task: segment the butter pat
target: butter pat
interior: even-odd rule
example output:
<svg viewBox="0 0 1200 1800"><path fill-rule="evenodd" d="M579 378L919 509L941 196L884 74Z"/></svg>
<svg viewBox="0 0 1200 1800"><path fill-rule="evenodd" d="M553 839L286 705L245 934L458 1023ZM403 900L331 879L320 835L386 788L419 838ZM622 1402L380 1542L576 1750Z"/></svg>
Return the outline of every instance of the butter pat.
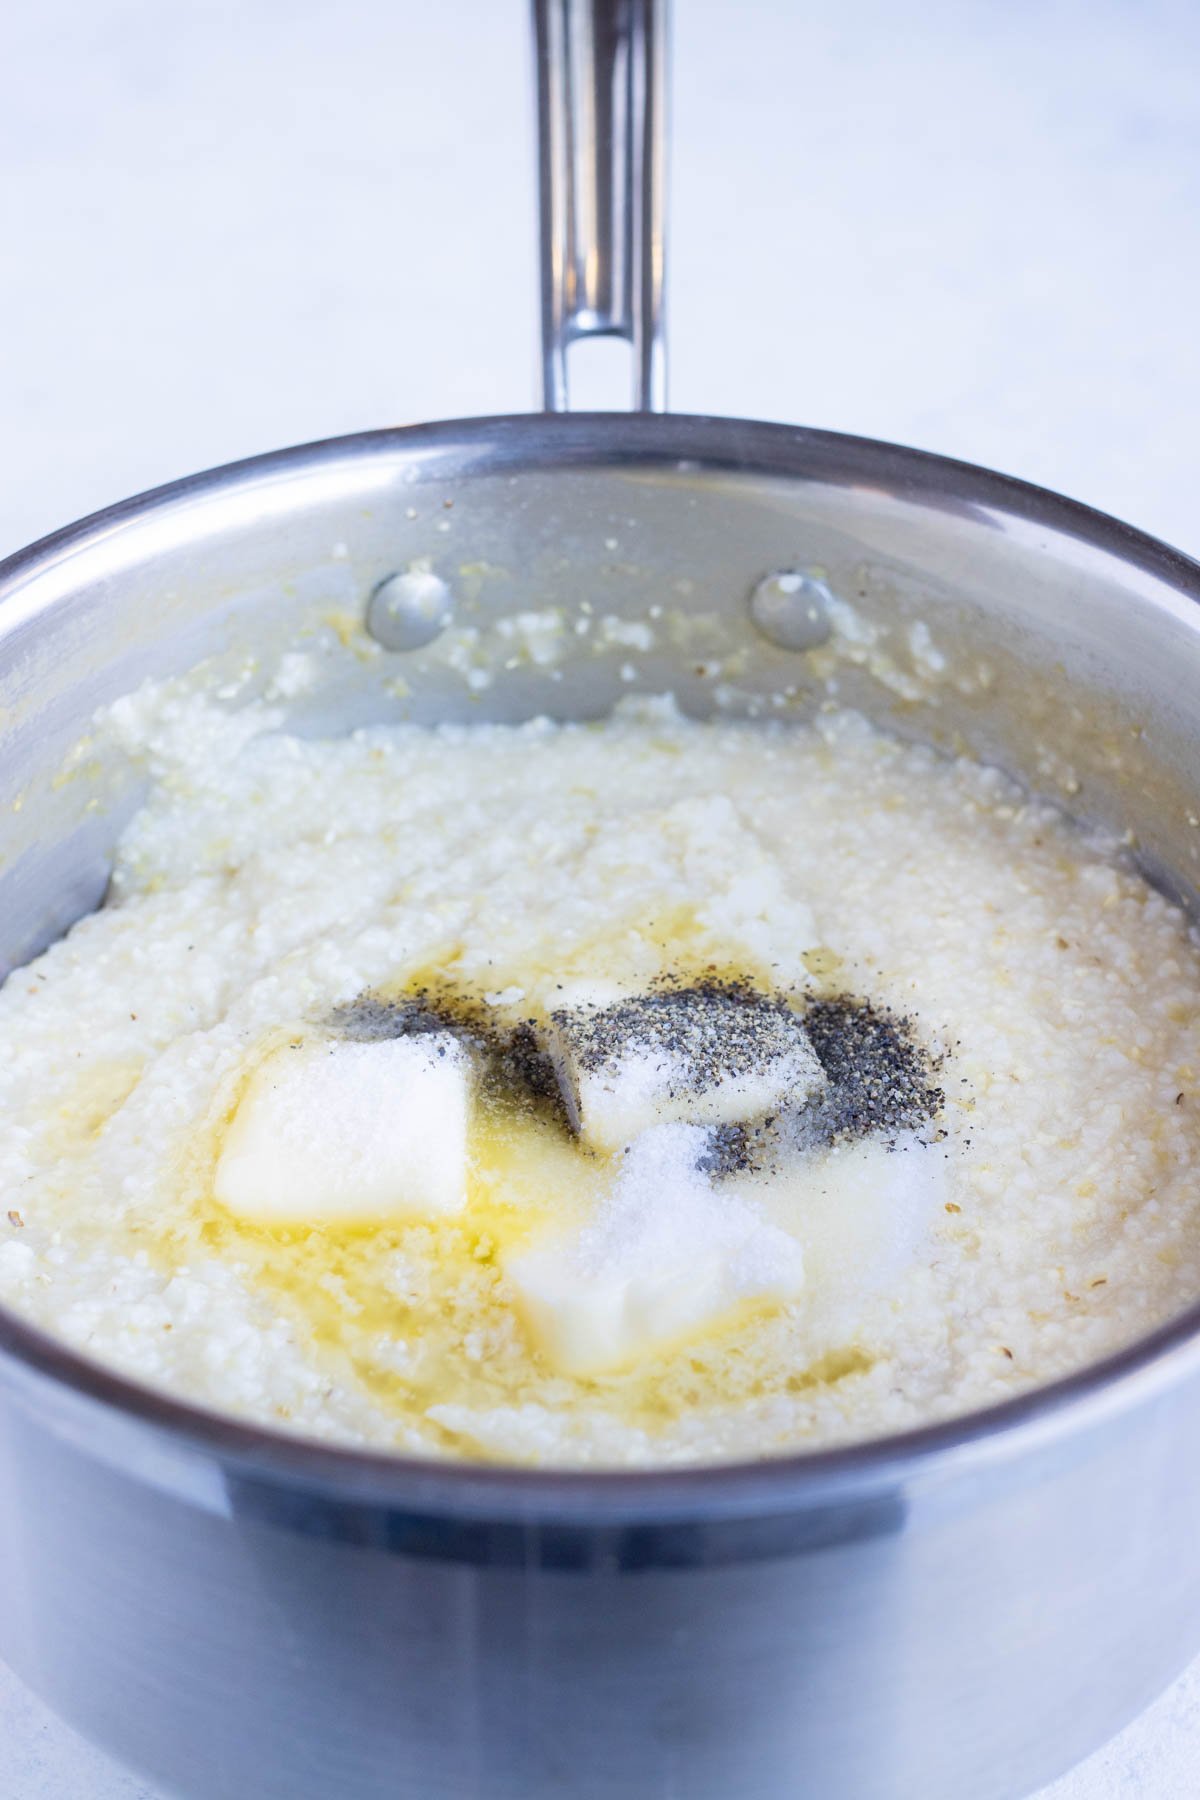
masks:
<svg viewBox="0 0 1200 1800"><path fill-rule="evenodd" d="M697 1168L710 1139L706 1129L675 1122L645 1133L621 1160L615 1184L593 1218L577 1234L536 1245L514 1256L505 1267L527 1325L544 1357L563 1374L587 1375L628 1366L722 1320L749 1301L788 1300L803 1287L803 1255L795 1238L765 1219L726 1185L716 1190Z"/></svg>
<svg viewBox="0 0 1200 1800"><path fill-rule="evenodd" d="M656 1124L675 1122L716 1125L756 1120L781 1107L801 1107L826 1081L801 1020L782 1005L753 993L714 986L652 992L606 1005L559 1008L550 1013L545 1039L572 1127L594 1148L615 1151Z"/></svg>
<svg viewBox="0 0 1200 1800"><path fill-rule="evenodd" d="M215 1172L214 1193L218 1201L239 1216L264 1223L351 1222L454 1213L464 1206L469 1065L464 1048L449 1034L435 1033L368 1042L318 1038L276 1050L255 1070L231 1124Z"/></svg>

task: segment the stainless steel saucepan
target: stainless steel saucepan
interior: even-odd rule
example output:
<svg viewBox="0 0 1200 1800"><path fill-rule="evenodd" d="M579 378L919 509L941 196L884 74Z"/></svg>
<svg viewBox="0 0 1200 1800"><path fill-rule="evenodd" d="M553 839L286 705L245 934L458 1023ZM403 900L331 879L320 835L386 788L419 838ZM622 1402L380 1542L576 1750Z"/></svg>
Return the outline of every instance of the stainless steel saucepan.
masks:
<svg viewBox="0 0 1200 1800"><path fill-rule="evenodd" d="M1200 1646L1200 1307L1125 1353L1068 1380L963 1420L848 1450L670 1473L571 1474L414 1462L322 1445L214 1416L107 1372L11 1316L0 1315L0 1654L72 1723L174 1793L200 1800L782 1800L1011 1800L1054 1776L1126 1723ZM293 710L299 730L334 729L363 719L596 715L632 686L674 690L687 710L803 708L819 694L806 633L829 596L852 600L902 674L916 620L953 648L957 677L925 690L849 661L839 693L899 730L1000 763L1089 819L1121 822L1149 871L1189 900L1200 842L1193 797L1200 740L1200 567L1128 527L1036 488L948 460L823 432L661 413L663 20L658 0L541 0L540 33L546 413L371 433L273 454L174 484L63 530L0 569L0 950L12 966L100 899L114 836L137 798L118 766L62 778L98 704L233 646L270 658L314 603L351 610L392 646ZM636 621L666 602L689 628L657 634L657 650L596 649L592 633L555 673L528 661L474 690L438 650L438 631L492 626L519 606L597 609ZM640 411L591 417L566 414L566 345L596 331L633 342ZM391 582L415 564L443 582ZM714 695L714 665L737 670Z"/></svg>

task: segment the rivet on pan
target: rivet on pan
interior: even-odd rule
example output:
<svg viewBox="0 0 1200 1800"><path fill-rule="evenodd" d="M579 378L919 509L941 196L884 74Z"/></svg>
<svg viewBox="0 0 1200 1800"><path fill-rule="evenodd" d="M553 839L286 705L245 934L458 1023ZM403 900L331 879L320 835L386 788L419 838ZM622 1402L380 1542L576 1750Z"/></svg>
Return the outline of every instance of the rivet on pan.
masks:
<svg viewBox="0 0 1200 1800"><path fill-rule="evenodd" d="M777 647L795 651L810 650L826 642L832 632L829 611L832 595L824 582L795 570L782 570L766 575L754 586L749 599L750 615L759 632Z"/></svg>
<svg viewBox="0 0 1200 1800"><path fill-rule="evenodd" d="M414 566L404 572L396 573L382 580L374 589L368 602L365 621L367 630L384 649L397 652L411 651L431 643L449 623L452 612L452 597L448 585L428 568Z"/></svg>

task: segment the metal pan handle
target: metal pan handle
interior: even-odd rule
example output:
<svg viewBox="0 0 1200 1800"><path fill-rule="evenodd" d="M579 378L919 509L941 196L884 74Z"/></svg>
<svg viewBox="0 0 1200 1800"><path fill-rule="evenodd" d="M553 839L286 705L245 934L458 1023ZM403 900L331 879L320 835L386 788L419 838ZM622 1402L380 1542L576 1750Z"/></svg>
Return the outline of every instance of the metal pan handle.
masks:
<svg viewBox="0 0 1200 1800"><path fill-rule="evenodd" d="M631 343L634 363L632 409L659 412L667 406L663 308L666 139L667 0L534 0L537 70L541 270L541 325L544 407L548 413L569 410L567 356L571 343L594 336L616 337Z"/></svg>

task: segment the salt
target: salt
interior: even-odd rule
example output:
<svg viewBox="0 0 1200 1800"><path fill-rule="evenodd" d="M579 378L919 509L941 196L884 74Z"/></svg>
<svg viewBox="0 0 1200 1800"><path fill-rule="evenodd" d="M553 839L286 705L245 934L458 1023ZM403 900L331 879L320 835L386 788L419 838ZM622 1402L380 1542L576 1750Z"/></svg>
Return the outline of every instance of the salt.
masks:
<svg viewBox="0 0 1200 1800"><path fill-rule="evenodd" d="M805 1268L800 1244L725 1185L718 1193L699 1168L711 1133L703 1127L675 1122L647 1130L623 1155L609 1196L577 1235L536 1246L512 1258L505 1272L517 1293L527 1323L547 1359L563 1373L592 1373L624 1366L724 1317L751 1300L784 1300L800 1292Z"/></svg>

